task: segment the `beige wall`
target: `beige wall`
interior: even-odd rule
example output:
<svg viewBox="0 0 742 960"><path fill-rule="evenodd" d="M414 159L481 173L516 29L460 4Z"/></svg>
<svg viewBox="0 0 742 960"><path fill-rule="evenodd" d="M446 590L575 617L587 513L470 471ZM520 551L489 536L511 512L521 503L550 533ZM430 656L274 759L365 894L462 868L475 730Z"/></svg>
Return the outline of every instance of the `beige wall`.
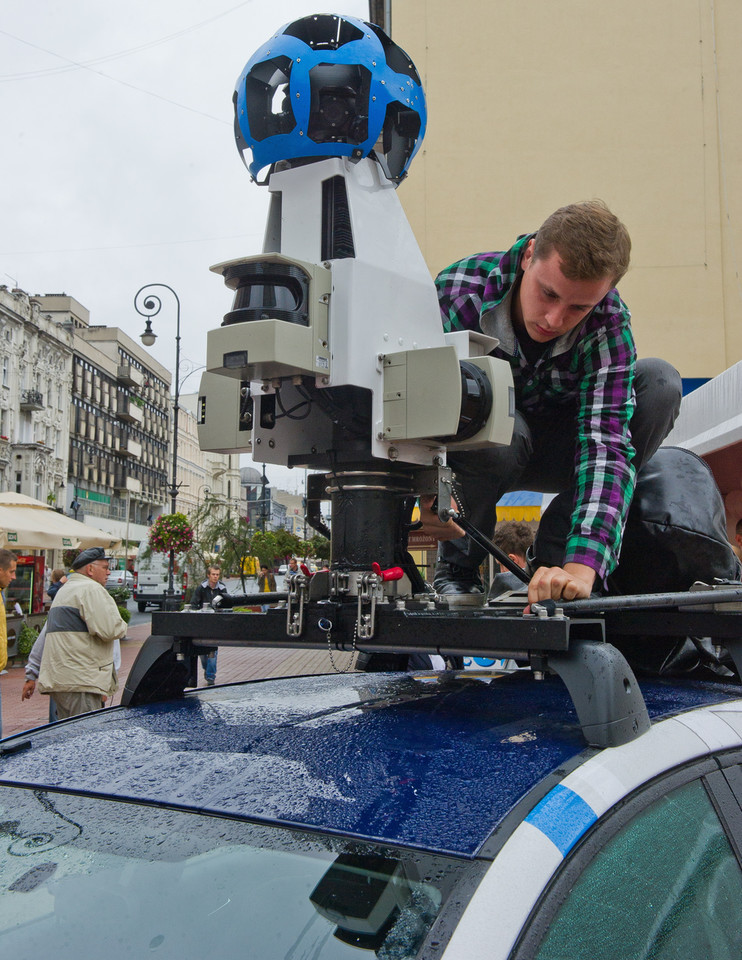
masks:
<svg viewBox="0 0 742 960"><path fill-rule="evenodd" d="M711 377L742 358L742 125L738 119L742 95L742 2L736 0L555 0L393 0L392 36L411 56L423 78L428 104L428 134L399 193L429 266L434 273L452 261L477 251L507 248L519 233L534 230L558 205L601 196L625 222L633 238L633 266L619 288L631 309L640 356L661 355L675 364L684 377Z"/></svg>

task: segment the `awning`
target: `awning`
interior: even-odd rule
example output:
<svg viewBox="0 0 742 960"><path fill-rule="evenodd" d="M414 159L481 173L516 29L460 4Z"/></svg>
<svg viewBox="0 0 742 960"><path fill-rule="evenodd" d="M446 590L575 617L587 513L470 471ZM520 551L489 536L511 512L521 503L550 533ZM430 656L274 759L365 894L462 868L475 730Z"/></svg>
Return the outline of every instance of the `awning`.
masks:
<svg viewBox="0 0 742 960"><path fill-rule="evenodd" d="M729 539L734 542L736 524L742 517L742 362L738 362L697 389L683 397L680 413L664 444L688 449L705 459L724 498L727 517L727 528Z"/></svg>
<svg viewBox="0 0 742 960"><path fill-rule="evenodd" d="M514 491L504 495L497 503L497 521L515 521L538 522L541 517L542 511L546 506L544 493L529 491ZM550 501L551 495L546 500Z"/></svg>
<svg viewBox="0 0 742 960"><path fill-rule="evenodd" d="M92 546L101 546L109 550L119 545L121 540L106 532L75 520L60 513L40 502L20 494L10 493L0 493L0 547L11 549L85 549Z"/></svg>

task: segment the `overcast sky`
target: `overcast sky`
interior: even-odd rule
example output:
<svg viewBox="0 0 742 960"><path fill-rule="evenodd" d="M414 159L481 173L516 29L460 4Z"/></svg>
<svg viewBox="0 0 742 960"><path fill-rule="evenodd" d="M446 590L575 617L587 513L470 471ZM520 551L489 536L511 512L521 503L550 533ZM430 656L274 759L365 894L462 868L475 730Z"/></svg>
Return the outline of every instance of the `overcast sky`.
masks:
<svg viewBox="0 0 742 960"><path fill-rule="evenodd" d="M232 95L235 83L250 55L285 22L330 9L306 0L129 0L117 5L93 0L4 0L0 31L0 194L1 200L0 282L32 294L67 293L90 310L92 324L119 326L137 341L145 322L133 309L134 294L146 283L164 283L176 290L181 302L181 376L204 361L207 330L219 325L232 300L220 277L208 271L212 264L261 251L268 190L252 183L235 147L232 130ZM172 373L175 360L176 303L164 291L162 310L152 323L159 338L151 353ZM368 0L344 0L331 10L368 19ZM268 467L274 484L295 473ZM200 373L193 373L181 389L197 391Z"/></svg>

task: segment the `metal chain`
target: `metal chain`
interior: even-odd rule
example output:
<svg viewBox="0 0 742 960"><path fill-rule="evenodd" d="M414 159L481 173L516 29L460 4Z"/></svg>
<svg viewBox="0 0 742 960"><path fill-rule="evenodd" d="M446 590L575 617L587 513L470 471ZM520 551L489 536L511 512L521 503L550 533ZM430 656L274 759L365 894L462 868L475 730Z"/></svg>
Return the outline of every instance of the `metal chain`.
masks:
<svg viewBox="0 0 742 960"><path fill-rule="evenodd" d="M347 668L343 669L337 666L334 656L331 642L332 622L323 618L318 623L318 627L326 633L327 637L329 658L333 669L336 673L347 673L352 672L354 665L353 658L357 651L356 647L357 643L357 631L358 625L356 620L354 625L353 640L351 655L351 659ZM327 623L327 627L322 625Z"/></svg>
<svg viewBox="0 0 742 960"><path fill-rule="evenodd" d="M466 517L466 513L462 504L458 485L454 479L451 485L451 493L456 505L458 513L463 517Z"/></svg>

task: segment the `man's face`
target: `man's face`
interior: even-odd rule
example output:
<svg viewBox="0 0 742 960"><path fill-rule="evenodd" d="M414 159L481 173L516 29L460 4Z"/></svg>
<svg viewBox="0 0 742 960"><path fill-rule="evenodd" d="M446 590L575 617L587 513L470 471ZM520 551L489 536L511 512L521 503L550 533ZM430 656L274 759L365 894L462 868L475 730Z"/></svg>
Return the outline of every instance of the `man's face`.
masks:
<svg viewBox="0 0 742 960"><path fill-rule="evenodd" d="M208 572L208 581L211 588L215 587L219 581L220 571L214 568L210 568Z"/></svg>
<svg viewBox="0 0 742 960"><path fill-rule="evenodd" d="M289 567L292 571L296 571L298 567L297 560L293 558L291 558L289 562Z"/></svg>
<svg viewBox="0 0 742 960"><path fill-rule="evenodd" d="M109 561L105 559L94 561L86 565L84 569L85 575L102 585L105 585L109 572Z"/></svg>
<svg viewBox="0 0 742 960"><path fill-rule="evenodd" d="M547 258L535 260L533 256L534 239L528 243L521 262L522 274L520 285L513 304L513 321L518 332L524 332L536 343L547 343L573 330L607 294L613 285L610 278L594 281L568 280L562 272L560 255L554 250Z"/></svg>
<svg viewBox="0 0 742 960"><path fill-rule="evenodd" d="M0 590L4 590L15 578L17 563L13 560L7 569L0 568Z"/></svg>

